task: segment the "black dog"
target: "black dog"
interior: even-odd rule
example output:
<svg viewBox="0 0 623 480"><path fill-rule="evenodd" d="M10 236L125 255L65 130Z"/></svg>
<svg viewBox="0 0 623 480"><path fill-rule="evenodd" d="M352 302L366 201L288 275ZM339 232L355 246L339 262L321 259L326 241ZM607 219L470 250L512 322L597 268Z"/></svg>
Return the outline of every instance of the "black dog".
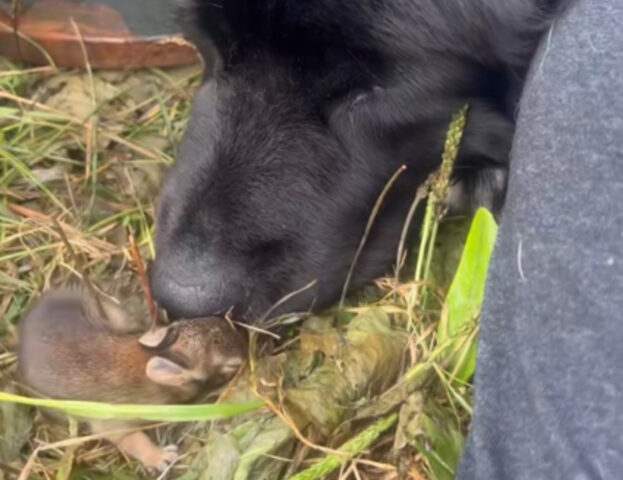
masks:
<svg viewBox="0 0 623 480"><path fill-rule="evenodd" d="M470 108L454 185L454 202L469 206L484 205L497 211L502 206L513 127L513 114L528 66L542 34L548 29L558 6L555 0L197 0L188 6L184 20L199 48L216 48L221 59L214 77L207 79L195 98L194 110L175 165L162 192L157 222L157 256L152 277L154 292L160 303L177 317L224 313L233 306L238 316L252 322L280 298L316 279L316 286L283 305L289 311L326 306L339 296L372 207L389 178L403 163L407 168L387 197L354 273L353 289L391 269L400 233L417 186L439 165L446 130L453 114L466 103Z"/></svg>

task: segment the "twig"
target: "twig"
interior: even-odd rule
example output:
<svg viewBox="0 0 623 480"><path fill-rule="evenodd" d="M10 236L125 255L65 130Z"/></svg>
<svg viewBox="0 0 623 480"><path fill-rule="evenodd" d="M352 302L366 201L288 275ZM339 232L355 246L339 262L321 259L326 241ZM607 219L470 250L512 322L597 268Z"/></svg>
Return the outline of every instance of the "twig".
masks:
<svg viewBox="0 0 623 480"><path fill-rule="evenodd" d="M344 303L356 265L366 243L371 230L385 198L393 185L397 179L407 168L404 164L391 177L384 187L381 193L377 199L367 223L365 230L359 245L349 269L343 288L339 303L339 310L342 311Z"/></svg>
<svg viewBox="0 0 623 480"><path fill-rule="evenodd" d="M39 453L43 451L51 450L66 447L70 447L79 445L89 441L103 439L110 435L122 434L155 428L164 425L164 422L152 425L113 430L112 431L71 438L52 443L40 445L33 450L26 463L22 469L18 480L27 480L30 478L30 474Z"/></svg>
<svg viewBox="0 0 623 480"><path fill-rule="evenodd" d="M396 258L395 285L398 285L402 259L404 254L404 249L411 224L420 202L428 195L429 182L425 182L425 184L421 185L417 190L413 201L408 212L401 234Z"/></svg>
<svg viewBox="0 0 623 480"><path fill-rule="evenodd" d="M306 285L298 289L287 294L279 300L274 304L265 312L257 323L259 325L264 325L267 320L271 314L281 306L299 294L303 293L316 285L317 280L314 279Z"/></svg>
<svg viewBox="0 0 623 480"><path fill-rule="evenodd" d="M158 323L158 309L155 301L153 297L140 251L138 249L134 235L130 231L129 235L130 239L130 250L133 261L136 267L138 277L146 299L148 306L150 317L152 323L151 327L152 329L156 327Z"/></svg>
<svg viewBox="0 0 623 480"><path fill-rule="evenodd" d="M296 424L286 413L267 396L260 393L257 384L257 377L252 366L254 362L250 362L251 371L250 376L250 389L254 395L255 395L264 402L266 407L289 427L297 439L304 445L311 449L323 452L328 454L342 456L341 453L333 449L317 444L305 437Z"/></svg>
<svg viewBox="0 0 623 480"><path fill-rule="evenodd" d="M91 185L92 191L88 209L89 215L93 207L95 201L98 169L97 168L98 159L97 144L97 132L98 116L95 114L98 110L94 78L88 54L82 33L74 18L70 16L70 22L78 40L81 50L87 75L89 81L91 102L94 113L90 114L86 123L86 137L85 141L86 149L86 178L88 179L89 169L91 174Z"/></svg>

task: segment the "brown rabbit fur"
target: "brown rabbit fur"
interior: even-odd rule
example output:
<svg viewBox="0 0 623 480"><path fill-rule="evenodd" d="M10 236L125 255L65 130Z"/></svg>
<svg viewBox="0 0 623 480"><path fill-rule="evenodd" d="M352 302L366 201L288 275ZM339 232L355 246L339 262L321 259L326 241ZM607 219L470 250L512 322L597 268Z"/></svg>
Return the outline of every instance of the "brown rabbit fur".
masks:
<svg viewBox="0 0 623 480"><path fill-rule="evenodd" d="M123 310L108 300L96 299L88 292L58 291L45 294L20 322L18 357L20 375L24 383L37 394L54 398L117 403L172 404L190 402L228 381L242 364L246 355L246 344L242 336L226 320L219 318L202 318L178 321L168 326L157 327L141 334L133 331L136 325L125 318ZM146 467L162 469L177 456L174 446L159 448L141 431L125 435L110 435L106 437L127 453L139 459ZM136 422L114 421L87 421L92 430L99 433L131 427Z"/></svg>

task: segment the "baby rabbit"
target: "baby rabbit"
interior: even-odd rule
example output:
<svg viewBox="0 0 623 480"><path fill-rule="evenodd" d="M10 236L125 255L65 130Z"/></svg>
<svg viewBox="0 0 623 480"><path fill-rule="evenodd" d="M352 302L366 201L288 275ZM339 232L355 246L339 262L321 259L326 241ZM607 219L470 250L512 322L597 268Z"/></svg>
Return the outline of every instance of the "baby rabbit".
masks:
<svg viewBox="0 0 623 480"><path fill-rule="evenodd" d="M242 364L246 356L246 343L241 335L223 318L201 318L179 321L167 326L157 327L144 333L131 332L131 322L126 321L123 310L108 301L95 299L88 292L58 291L45 294L20 322L18 355L19 371L23 382L39 395L53 398L118 403L173 404L190 402L228 381ZM126 453L138 459L148 468L163 469L177 456L176 446L161 447L155 445L143 431L123 435L110 434L105 436ZM87 420L93 432L102 433L134 426L133 422Z"/></svg>

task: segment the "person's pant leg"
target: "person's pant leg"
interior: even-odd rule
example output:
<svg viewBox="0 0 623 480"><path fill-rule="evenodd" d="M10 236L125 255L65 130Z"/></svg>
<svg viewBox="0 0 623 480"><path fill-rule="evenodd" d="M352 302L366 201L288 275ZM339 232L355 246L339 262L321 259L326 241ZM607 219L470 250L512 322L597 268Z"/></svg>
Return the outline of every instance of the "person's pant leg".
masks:
<svg viewBox="0 0 623 480"><path fill-rule="evenodd" d="M490 273L481 324L473 425L458 476L459 480L623 479L623 0L580 0L556 23L536 59L522 100L512 160L509 190Z"/></svg>

